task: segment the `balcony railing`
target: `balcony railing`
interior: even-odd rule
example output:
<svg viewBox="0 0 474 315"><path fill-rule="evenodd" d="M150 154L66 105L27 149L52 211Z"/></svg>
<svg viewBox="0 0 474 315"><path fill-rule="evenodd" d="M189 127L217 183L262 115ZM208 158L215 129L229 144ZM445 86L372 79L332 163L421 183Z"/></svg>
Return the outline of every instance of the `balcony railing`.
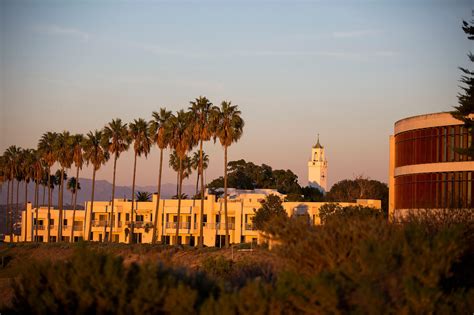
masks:
<svg viewBox="0 0 474 315"><path fill-rule="evenodd" d="M106 220L93 220L92 222L92 226L95 227L101 227L108 226L108 221Z"/></svg>
<svg viewBox="0 0 474 315"><path fill-rule="evenodd" d="M253 223L245 223L245 230L249 230L252 231L257 230L254 225Z"/></svg>
<svg viewBox="0 0 474 315"><path fill-rule="evenodd" d="M75 231L83 231L83 226L82 225L80 226L74 226L73 229Z"/></svg>
<svg viewBox="0 0 474 315"><path fill-rule="evenodd" d="M151 226L152 224L152 222L142 221L135 221L134 223L134 227L137 228L145 228L146 225Z"/></svg>
<svg viewBox="0 0 474 315"><path fill-rule="evenodd" d="M180 222L179 224L179 228L182 229L190 229L191 223L189 222ZM177 222L166 222L166 228L172 228L176 229L177 226Z"/></svg>
<svg viewBox="0 0 474 315"><path fill-rule="evenodd" d="M45 230L45 226L43 225L34 225L33 227L36 231L36 229L41 230Z"/></svg>
<svg viewBox="0 0 474 315"><path fill-rule="evenodd" d="M205 225L204 226L209 229L212 229L225 230L225 223L205 223ZM228 224L229 230L235 230L235 223L230 223Z"/></svg>

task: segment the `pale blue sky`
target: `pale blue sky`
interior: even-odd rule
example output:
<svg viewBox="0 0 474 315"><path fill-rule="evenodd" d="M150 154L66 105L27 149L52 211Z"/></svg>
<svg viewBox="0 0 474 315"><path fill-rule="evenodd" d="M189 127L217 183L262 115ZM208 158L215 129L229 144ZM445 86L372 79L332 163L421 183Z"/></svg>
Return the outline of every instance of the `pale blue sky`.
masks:
<svg viewBox="0 0 474 315"><path fill-rule="evenodd" d="M318 132L326 148L329 165L329 184L361 174L384 181L388 178L388 138L397 119L418 114L450 110L456 103L460 73L457 67L468 65L466 53L473 48L460 28L462 19L471 19L472 1L379 1L10 1L0 0L0 153L12 143L24 147L35 147L41 134L49 130L87 133L117 117L127 121L140 117L149 119L152 111L164 106L174 110L187 107L190 100L203 94L216 104L229 99L241 108L246 124L243 139L230 149L230 160L239 158L295 171L304 185L307 180L307 161ZM158 156L154 150L148 160L139 160L137 180L139 184L155 184ZM205 148L212 158L207 178L211 179L223 173L223 157L220 145L209 143ZM130 184L132 172L132 152L119 159L118 184ZM111 180L111 162L99 173L98 178ZM166 169L164 182L174 182L176 175ZM84 176L90 176L90 170L85 169Z"/></svg>

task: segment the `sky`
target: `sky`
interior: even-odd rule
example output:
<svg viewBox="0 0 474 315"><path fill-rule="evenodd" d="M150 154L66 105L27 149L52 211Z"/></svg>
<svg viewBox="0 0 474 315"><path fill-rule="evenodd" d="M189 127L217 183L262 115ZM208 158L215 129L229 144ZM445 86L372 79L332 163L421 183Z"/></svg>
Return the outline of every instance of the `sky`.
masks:
<svg viewBox="0 0 474 315"><path fill-rule="evenodd" d="M326 150L329 186L340 180L361 175L386 182L388 178L389 137L397 120L414 115L451 110L456 104L459 91L460 66L469 66L467 54L473 48L460 27L463 20L472 20L473 1L299 1L20 1L0 0L0 153L11 145L35 148L41 135L48 131L82 133L101 128L116 117L128 122L138 118L151 119L151 113L162 107L175 111L189 106L189 102L201 95L208 97L216 106L226 99L239 106L245 121L244 133L240 141L229 148L229 160L243 159L259 164L264 163L276 169L290 169L298 175L300 184L307 185L307 163L318 133ZM153 149L147 159L138 159L137 185L154 185L157 181L159 158L158 150ZM203 148L211 158L206 175L207 182L223 174L223 148L210 140ZM129 150L118 159L117 181L118 185L131 185L133 168L133 151ZM97 173L97 178L112 181L112 161ZM175 183L175 172L165 167L163 183ZM80 176L91 177L92 170L86 167ZM195 173L186 184L195 183Z"/></svg>

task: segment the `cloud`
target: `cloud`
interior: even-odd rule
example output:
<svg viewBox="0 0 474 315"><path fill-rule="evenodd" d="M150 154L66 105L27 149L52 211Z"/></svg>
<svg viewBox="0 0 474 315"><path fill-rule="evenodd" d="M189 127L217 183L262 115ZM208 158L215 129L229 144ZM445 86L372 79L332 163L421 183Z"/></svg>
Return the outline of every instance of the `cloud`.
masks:
<svg viewBox="0 0 474 315"><path fill-rule="evenodd" d="M369 36L373 36L378 35L382 33L382 31L378 30L355 30L351 31L341 31L333 32L332 35L335 38L359 38Z"/></svg>
<svg viewBox="0 0 474 315"><path fill-rule="evenodd" d="M37 31L44 34L53 35L63 36L77 39L85 42L89 40L90 36L88 33L81 31L77 29L59 26L57 25L48 25L44 26L41 26L37 27Z"/></svg>
<svg viewBox="0 0 474 315"><path fill-rule="evenodd" d="M237 52L238 55L245 56L280 56L284 57L299 56L319 56L323 57L344 58L349 59L353 58L374 57L392 57L398 55L398 52L394 51L382 51L364 52L342 51L278 51L269 50L265 51L243 51Z"/></svg>

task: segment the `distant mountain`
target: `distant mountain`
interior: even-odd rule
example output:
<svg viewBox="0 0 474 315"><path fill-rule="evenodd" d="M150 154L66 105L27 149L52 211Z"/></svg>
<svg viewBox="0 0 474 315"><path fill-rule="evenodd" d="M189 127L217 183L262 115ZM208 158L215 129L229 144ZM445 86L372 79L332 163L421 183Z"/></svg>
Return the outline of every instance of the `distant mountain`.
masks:
<svg viewBox="0 0 474 315"><path fill-rule="evenodd" d="M105 180L96 180L94 199L96 201L106 201L111 199L112 184ZM78 204L84 204L85 201L89 201L91 197L92 185L92 180L87 178L80 178L81 189L78 194ZM116 186L115 191L115 198L131 198L132 190L132 186ZM166 183L168 184L163 184L161 189L163 198L170 198L174 195L176 195L176 184ZM183 193L187 194L191 199L195 192L195 186L191 185L183 185ZM156 192L156 186L136 186L135 191L144 191L152 193ZM8 185L4 184L0 193L0 204L6 204L7 186ZM28 200L32 201L34 197L34 184L31 182L28 186ZM64 201L66 205L71 203L71 193L65 189ZM24 187L22 182L20 186L19 203L24 202ZM58 188L56 187L53 191L53 204L56 205L58 198ZM43 193L43 187L40 185L39 190L40 195L39 200L40 204L42 203ZM14 203L16 202L16 184L15 182ZM45 201L47 204L47 189L46 191Z"/></svg>

